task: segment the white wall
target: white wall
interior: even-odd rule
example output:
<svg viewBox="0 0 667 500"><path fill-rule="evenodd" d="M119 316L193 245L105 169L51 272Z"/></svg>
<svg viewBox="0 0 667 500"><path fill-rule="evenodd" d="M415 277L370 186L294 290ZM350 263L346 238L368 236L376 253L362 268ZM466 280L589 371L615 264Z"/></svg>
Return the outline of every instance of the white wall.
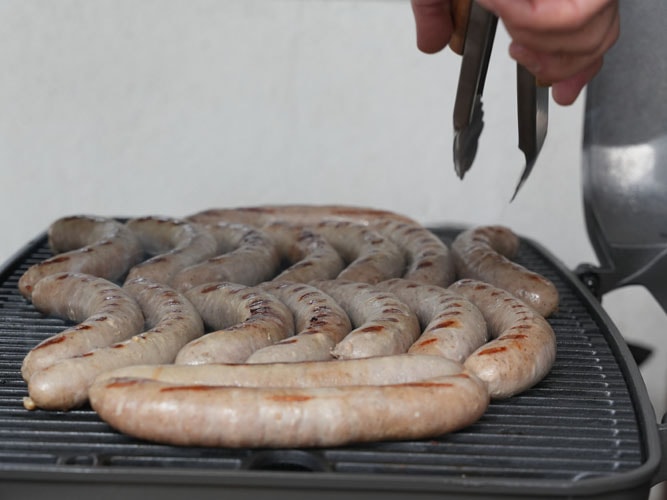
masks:
<svg viewBox="0 0 667 500"><path fill-rule="evenodd" d="M581 203L580 171L583 98L570 108L551 107L548 139L531 178L513 203L508 203L524 163L516 144L514 65L507 56L508 37L500 29L485 91L486 126L475 165L462 183L455 175L451 157L451 116L460 59L449 51L428 57L415 49L412 17L407 0L226 0L3 0L0 4L0 161L0 261L4 261L57 217L78 212L106 215L185 215L205 208L266 203L324 202L360 204L393 209L427 223L503 223L545 245L569 267L595 259L587 239ZM666 321L664 315L640 289L610 295L609 310L622 331L632 340L662 345ZM644 371L658 414L664 413L664 353L661 347Z"/></svg>

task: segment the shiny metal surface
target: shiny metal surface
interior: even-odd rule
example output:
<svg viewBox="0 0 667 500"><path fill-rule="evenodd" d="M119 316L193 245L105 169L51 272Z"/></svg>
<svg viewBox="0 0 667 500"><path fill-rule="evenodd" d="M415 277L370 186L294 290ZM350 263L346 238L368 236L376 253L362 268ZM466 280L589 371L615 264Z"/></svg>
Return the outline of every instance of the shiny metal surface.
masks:
<svg viewBox="0 0 667 500"><path fill-rule="evenodd" d="M514 193L512 200L516 197L517 193L532 171L545 140L548 126L549 88L538 85L534 76L522 66L517 64L517 104L519 149L524 153L526 163L523 171Z"/></svg>
<svg viewBox="0 0 667 500"><path fill-rule="evenodd" d="M471 7L461 65L453 116L454 128L453 157L457 175L462 178L472 165L476 154L479 138L483 127L482 96L497 25L497 17L473 1Z"/></svg>
<svg viewBox="0 0 667 500"><path fill-rule="evenodd" d="M588 85L585 116L583 152L583 193L587 230L601 266L594 271L599 274L601 294L618 287L631 284L644 285L667 312L667 51L667 32L664 28L664 21L667 17L667 3L662 0L643 0L639 2L620 2L621 16L621 38L606 57L602 72Z"/></svg>

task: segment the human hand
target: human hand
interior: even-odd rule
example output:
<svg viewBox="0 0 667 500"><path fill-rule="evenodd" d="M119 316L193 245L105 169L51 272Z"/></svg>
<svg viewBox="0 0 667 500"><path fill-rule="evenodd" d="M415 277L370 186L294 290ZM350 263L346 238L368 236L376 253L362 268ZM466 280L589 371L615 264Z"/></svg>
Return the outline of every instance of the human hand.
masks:
<svg viewBox="0 0 667 500"><path fill-rule="evenodd" d="M552 97L558 104L567 105L573 103L584 87L598 72L602 66L604 55L618 38L620 27L618 0L478 0L479 4L496 14L503 22L512 40L509 50L510 56L523 65L541 81L552 85ZM419 49L427 53L433 53L443 49L449 42L452 32L451 0L411 0L417 29L417 44Z"/></svg>

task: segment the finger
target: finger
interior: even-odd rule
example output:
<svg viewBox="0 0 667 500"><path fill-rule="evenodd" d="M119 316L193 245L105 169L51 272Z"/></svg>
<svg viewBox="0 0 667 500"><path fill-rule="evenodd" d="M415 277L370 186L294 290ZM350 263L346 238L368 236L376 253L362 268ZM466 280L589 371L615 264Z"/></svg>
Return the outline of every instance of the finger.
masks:
<svg viewBox="0 0 667 500"><path fill-rule="evenodd" d="M574 103L587 83L597 74L602 66L603 62L602 58L600 58L582 72L568 79L556 83L552 85L552 97L555 102L561 105L570 105Z"/></svg>
<svg viewBox="0 0 667 500"><path fill-rule="evenodd" d="M570 31L582 28L592 19L597 16L603 11L613 5L617 6L618 0L478 0L480 4L517 28L528 29L536 31Z"/></svg>
<svg viewBox="0 0 667 500"><path fill-rule="evenodd" d="M618 38L620 31L620 22L618 10L614 4L592 19L581 28L573 31L558 32L552 31L537 31L533 29L521 29L511 24L509 20L505 22L505 26L511 38L518 43L538 52L557 52L575 54L597 53L605 42L612 42L609 46ZM609 49L606 45L603 50Z"/></svg>
<svg viewBox="0 0 667 500"><path fill-rule="evenodd" d="M552 83L568 79L583 72L597 61L602 59L604 54L617 38L611 31L595 52L585 55L561 53L542 53L533 51L515 42L510 44L510 56L525 67L541 81Z"/></svg>
<svg viewBox="0 0 667 500"><path fill-rule="evenodd" d="M434 53L439 51L446 47L449 42L453 30L450 3L450 0L412 0L411 3L416 25L417 39L417 46L420 51L427 53Z"/></svg>

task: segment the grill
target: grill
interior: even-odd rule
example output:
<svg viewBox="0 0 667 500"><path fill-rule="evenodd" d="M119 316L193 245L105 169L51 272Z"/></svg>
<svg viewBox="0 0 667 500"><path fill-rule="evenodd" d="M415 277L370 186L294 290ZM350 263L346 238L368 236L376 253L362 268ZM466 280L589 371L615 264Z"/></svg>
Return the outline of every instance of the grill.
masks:
<svg viewBox="0 0 667 500"><path fill-rule="evenodd" d="M0 269L0 498L15 498L46 494L56 499L89 492L97 498L143 498L158 494L165 499L189 496L199 498L275 498L276 494L287 493L293 498L337 498L344 494L357 494L369 498L555 498L645 498L658 473L661 458L660 433L640 374L625 343L598 303L578 279L537 243L523 238L518 262L555 282L561 297L560 310L549 319L557 335L558 355L552 371L539 385L509 400L493 402L479 422L463 430L433 440L378 443L327 449L287 449L281 450L190 448L171 447L137 440L114 432L88 407L68 412L26 411L21 404L27 389L19 373L22 359L31 347L71 323L41 315L17 291L17 280L29 266L51 256L44 233L31 242ZM437 228L432 231L448 243L456 235L456 228Z"/></svg>

